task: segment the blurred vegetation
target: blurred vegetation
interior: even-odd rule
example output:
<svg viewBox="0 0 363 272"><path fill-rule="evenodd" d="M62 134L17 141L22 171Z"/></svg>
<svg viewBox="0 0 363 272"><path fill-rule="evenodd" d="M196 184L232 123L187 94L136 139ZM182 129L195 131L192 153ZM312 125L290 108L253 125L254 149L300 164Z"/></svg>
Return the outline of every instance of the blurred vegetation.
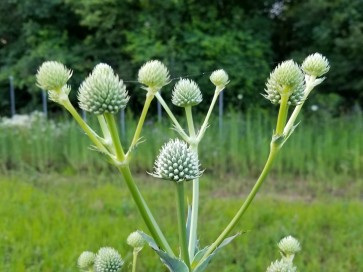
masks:
<svg viewBox="0 0 363 272"><path fill-rule="evenodd" d="M360 0L279 1L273 0L238 1L176 0L127 0L123 1L113 0L51 0L43 1L23 0L2 0L0 4L0 98L0 114L8 114L8 76L14 76L17 94L17 108L24 112L35 108L40 102L40 96L35 83L34 75L38 66L45 60L59 60L74 70L74 75L71 81L74 90L97 62L105 62L113 66L125 81L135 81L138 68L147 60L157 58L166 63L173 77L187 76L193 78L218 68L223 68L230 74L231 82L225 95L228 105L237 109L244 109L251 105L268 105L257 94L263 92L265 81L270 71L279 61L293 57L300 61L308 54L318 51L327 56L331 62L332 68L322 89L324 93L337 93L341 98L337 113L350 107L353 100L363 102L362 88L363 84L363 7ZM127 82L128 87L134 97L135 112L143 99L144 93L132 82ZM208 76L203 76L199 81L205 97L211 95L212 89L208 83ZM236 98L238 94L243 94L243 99L240 103ZM51 109L58 109L51 104Z"/></svg>

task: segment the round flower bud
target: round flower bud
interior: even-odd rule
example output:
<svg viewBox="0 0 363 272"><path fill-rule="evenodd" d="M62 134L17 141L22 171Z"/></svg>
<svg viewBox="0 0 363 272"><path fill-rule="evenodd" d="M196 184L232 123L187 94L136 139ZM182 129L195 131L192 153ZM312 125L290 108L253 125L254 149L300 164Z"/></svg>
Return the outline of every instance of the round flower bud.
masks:
<svg viewBox="0 0 363 272"><path fill-rule="evenodd" d="M94 263L96 255L93 252L85 251L79 257L77 262L79 267L82 271L88 271L92 268L93 268Z"/></svg>
<svg viewBox="0 0 363 272"><path fill-rule="evenodd" d="M217 87L225 87L229 82L228 74L222 69L220 69L213 72L210 77L211 82Z"/></svg>
<svg viewBox="0 0 363 272"><path fill-rule="evenodd" d="M271 263L271 265L267 268L266 272L296 272L297 270L298 269L291 264L292 263L285 262L282 260L278 260L276 261Z"/></svg>
<svg viewBox="0 0 363 272"><path fill-rule="evenodd" d="M302 65L302 70L308 75L312 76L319 77L323 75L328 72L330 68L328 60L323 56L319 53L315 53L313 54L308 56L304 61Z"/></svg>
<svg viewBox="0 0 363 272"><path fill-rule="evenodd" d="M152 175L156 177L177 182L187 181L192 180L199 177L201 174L199 167L199 162L196 153L189 148L186 143L178 139L174 140L171 140L163 146L158 157L157 158L154 165L154 172Z"/></svg>
<svg viewBox="0 0 363 272"><path fill-rule="evenodd" d="M280 250L284 256L294 255L295 254L301 250L301 247L299 241L295 238L291 236L288 236L284 238L278 243L278 246Z"/></svg>
<svg viewBox="0 0 363 272"><path fill-rule="evenodd" d="M127 244L134 248L140 249L144 247L145 241L141 235L137 231L130 234L127 239Z"/></svg>
<svg viewBox="0 0 363 272"><path fill-rule="evenodd" d="M271 73L266 85L265 91L267 94L263 96L272 102L271 103L275 104L279 104L281 99L281 95L289 95L288 105L296 105L301 103L303 99L304 95L305 84L304 79L304 75L298 65L294 61L290 60L289 61L285 61L278 65Z"/></svg>
<svg viewBox="0 0 363 272"><path fill-rule="evenodd" d="M60 90L64 86L65 86L67 82L72 75L72 71L68 69L62 64L58 62L54 61L45 61L39 68L36 75L37 85L41 88L45 90Z"/></svg>
<svg viewBox="0 0 363 272"><path fill-rule="evenodd" d="M139 70L138 75L138 80L139 82L156 91L156 92L161 88L166 85L170 82L170 78L168 70L165 65L161 62L157 60L152 60L154 61L149 61L142 66Z"/></svg>
<svg viewBox="0 0 363 272"><path fill-rule="evenodd" d="M109 65L101 63L96 66L88 77L84 80L79 89L78 96L80 109L99 115L106 112L114 114L118 112L120 109L124 108L129 100L128 94L122 80L115 74L113 70Z"/></svg>
<svg viewBox="0 0 363 272"><path fill-rule="evenodd" d="M202 101L202 95L200 90L198 86L194 81L186 79L180 79L175 86L172 95L172 103L177 106L181 107L194 106L198 104Z"/></svg>
<svg viewBox="0 0 363 272"><path fill-rule="evenodd" d="M124 263L119 253L114 249L110 247L104 247L99 250L96 256L95 262L94 264L95 272L117 272L121 271L121 269Z"/></svg>

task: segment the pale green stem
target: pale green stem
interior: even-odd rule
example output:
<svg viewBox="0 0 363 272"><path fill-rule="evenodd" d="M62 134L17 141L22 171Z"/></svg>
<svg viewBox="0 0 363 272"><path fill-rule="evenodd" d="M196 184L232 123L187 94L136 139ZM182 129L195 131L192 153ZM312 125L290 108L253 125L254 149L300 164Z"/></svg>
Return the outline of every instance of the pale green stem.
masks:
<svg viewBox="0 0 363 272"><path fill-rule="evenodd" d="M280 136L283 134L283 131L286 123L288 111L288 106L289 94L283 94L285 95L281 95L281 99L278 117L276 128L275 135Z"/></svg>
<svg viewBox="0 0 363 272"><path fill-rule="evenodd" d="M266 163L257 181L249 194L241 207L225 229L224 230L217 239L208 249L200 261L199 264L203 262L223 241L237 224L244 214L253 200L267 176L268 173L277 154L280 148L275 142L271 142L270 148L270 152Z"/></svg>
<svg viewBox="0 0 363 272"><path fill-rule="evenodd" d="M136 272L137 257L138 257L139 250L135 250L134 248L133 253L133 257L132 268L132 272Z"/></svg>
<svg viewBox="0 0 363 272"><path fill-rule="evenodd" d="M314 86L313 82L315 81L315 77L313 77L308 81L306 82L306 86L304 92L304 96L301 103L300 104L296 106L287 123L285 127L284 132L285 135L288 134L291 129L294 125L298 115L299 115L300 111L304 104L308 96L314 87Z"/></svg>
<svg viewBox="0 0 363 272"><path fill-rule="evenodd" d="M95 146L101 151L106 153L108 152L104 145L101 142L98 136L86 123L78 113L71 103L67 97L67 100L63 101L62 104L70 113L79 125L87 135Z"/></svg>
<svg viewBox="0 0 363 272"><path fill-rule="evenodd" d="M122 173L129 190L140 213L151 235L159 247L167 252L170 256L175 257L175 255L167 241L156 221L153 216L147 204L133 179L131 172L128 165L118 166L119 171Z"/></svg>
<svg viewBox="0 0 363 272"><path fill-rule="evenodd" d="M176 129L180 135L185 141L189 143L189 139L188 137L179 123L176 119L174 115L158 91L155 95L159 102L167 113L174 124Z"/></svg>
<svg viewBox="0 0 363 272"><path fill-rule="evenodd" d="M176 182L176 195L177 209L178 221L179 237L179 241L181 249L181 256L184 261L190 270L190 261L188 252L187 239L186 228L185 211L184 190L184 182Z"/></svg>
<svg viewBox="0 0 363 272"><path fill-rule="evenodd" d="M139 139L146 116L151 103L154 97L154 95L150 92L148 92L146 96L146 98L141 115L138 122L133 138L127 153L128 155L133 150Z"/></svg>
<svg viewBox="0 0 363 272"><path fill-rule="evenodd" d="M193 179L193 188L192 203L190 229L188 246L189 258L191 260L194 256L197 238L198 215L199 205L199 178ZM196 136L195 131L193 119L191 106L187 106L185 109L188 126L190 138L191 138L193 143ZM191 144L191 148L198 158L198 142L196 142Z"/></svg>
<svg viewBox="0 0 363 272"><path fill-rule="evenodd" d="M206 116L204 121L202 125L198 135L197 138L197 142L200 142L202 138L204 135L206 128L207 128L209 119L218 97L220 93L220 90L217 86L213 97L213 98Z"/></svg>
<svg viewBox="0 0 363 272"><path fill-rule="evenodd" d="M151 212L147 205L147 204L133 179L128 163L124 161L125 155L120 141L116 124L113 114L105 113L104 115L110 131L112 140L114 144L117 159L124 165L118 166L119 170L122 174L125 180L131 194L143 219L156 243L171 256L175 256L173 252L166 240Z"/></svg>
<svg viewBox="0 0 363 272"><path fill-rule="evenodd" d="M109 130L107 126L107 124L103 115L97 115L97 118L99 122L104 138L104 144L109 148L111 152L113 151L111 147L112 147L112 141L111 136Z"/></svg>

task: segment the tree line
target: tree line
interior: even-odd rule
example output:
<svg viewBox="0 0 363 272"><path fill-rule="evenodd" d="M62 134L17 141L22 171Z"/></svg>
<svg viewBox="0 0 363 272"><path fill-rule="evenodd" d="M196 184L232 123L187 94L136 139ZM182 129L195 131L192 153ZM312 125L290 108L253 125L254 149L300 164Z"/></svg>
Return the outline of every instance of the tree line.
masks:
<svg viewBox="0 0 363 272"><path fill-rule="evenodd" d="M125 81L131 95L134 108L138 108L146 95L136 82L138 69L146 60L159 59L169 67L172 78L188 77L198 82L205 98L210 98L214 90L208 79L210 72L221 67L228 72L231 81L224 95L227 106L237 109L244 109L251 106L264 107L269 103L256 94L263 93L265 81L271 71L280 61L292 58L301 63L309 53L320 52L330 60L331 68L326 81L315 95L314 101L334 111L349 110L354 103L362 105L363 99L363 6L361 0L309 0L305 1L283 0L256 0L252 1L226 0L46 0L39 1L27 0L1 0L0 8L0 115L9 114L8 77L13 76L16 90L18 107L25 111L41 104L39 90L35 85L34 75L39 65L45 60L59 60L75 71L70 83L73 88L72 98L76 100L76 91L81 81L98 62L105 62L112 66ZM166 90L171 90L175 81Z"/></svg>

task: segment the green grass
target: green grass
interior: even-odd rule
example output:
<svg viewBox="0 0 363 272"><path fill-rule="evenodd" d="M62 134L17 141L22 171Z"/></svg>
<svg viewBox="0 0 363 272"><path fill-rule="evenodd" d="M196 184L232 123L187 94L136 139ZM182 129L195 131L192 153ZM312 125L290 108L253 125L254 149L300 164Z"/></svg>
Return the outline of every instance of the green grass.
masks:
<svg viewBox="0 0 363 272"><path fill-rule="evenodd" d="M30 271L77 271L76 261L80 253L85 250L97 251L101 246L111 246L118 249L127 262L131 262L131 249L127 246L125 241L128 234L137 229L146 230L122 180L116 175L68 175L27 173L10 176L0 176L1 197L0 202L0 271ZM284 235L294 235L301 241L303 249L296 257L296 264L300 271L363 271L363 260L360 255L363 250L363 207L362 196L353 189L333 194L328 190L317 193L310 189L311 183L319 181L290 180L286 177L282 179L269 178L259 194L255 202L235 231L242 230L246 232L221 251L207 271L264 271L271 261L280 258L276 244ZM252 180L240 180L230 176L222 180L205 176L201 183L201 218L199 232L202 246L212 242L233 215L248 192ZM177 245L177 232L173 185L144 176L138 176L137 181L154 214L175 250ZM138 271L166 271L160 264L159 260L150 249L146 248L141 253ZM123 271L131 271L129 266Z"/></svg>
<svg viewBox="0 0 363 272"><path fill-rule="evenodd" d="M278 176L282 176L288 173L296 177L307 179L313 178L331 179L338 175L353 179L363 175L363 118L361 114L342 116L338 118L327 117L305 116L293 135L286 144L274 169L274 173ZM40 123L29 129L14 129L0 128L0 173L6 174L10 171L41 172L56 172L64 174L83 172L96 173L107 171L111 168L99 153L90 151L90 142L74 122L70 122L68 115L66 120L53 122ZM219 132L217 120L212 118L211 124L200 146L200 156L202 165L206 170L208 174L220 177L231 174L235 176L254 176L258 175L267 157L269 141L276 121L274 117L277 113L258 110L251 110L244 114L229 113L224 116L223 131ZM171 129L171 122L165 118L161 124L149 119L145 125L142 135L145 142L139 145L133 163L133 169L138 172L150 171L154 160L159 149L170 137L177 137ZM129 115L126 122L126 134L123 140L125 147L131 140L136 124L136 119ZM202 119L197 117L197 124L201 123Z"/></svg>

